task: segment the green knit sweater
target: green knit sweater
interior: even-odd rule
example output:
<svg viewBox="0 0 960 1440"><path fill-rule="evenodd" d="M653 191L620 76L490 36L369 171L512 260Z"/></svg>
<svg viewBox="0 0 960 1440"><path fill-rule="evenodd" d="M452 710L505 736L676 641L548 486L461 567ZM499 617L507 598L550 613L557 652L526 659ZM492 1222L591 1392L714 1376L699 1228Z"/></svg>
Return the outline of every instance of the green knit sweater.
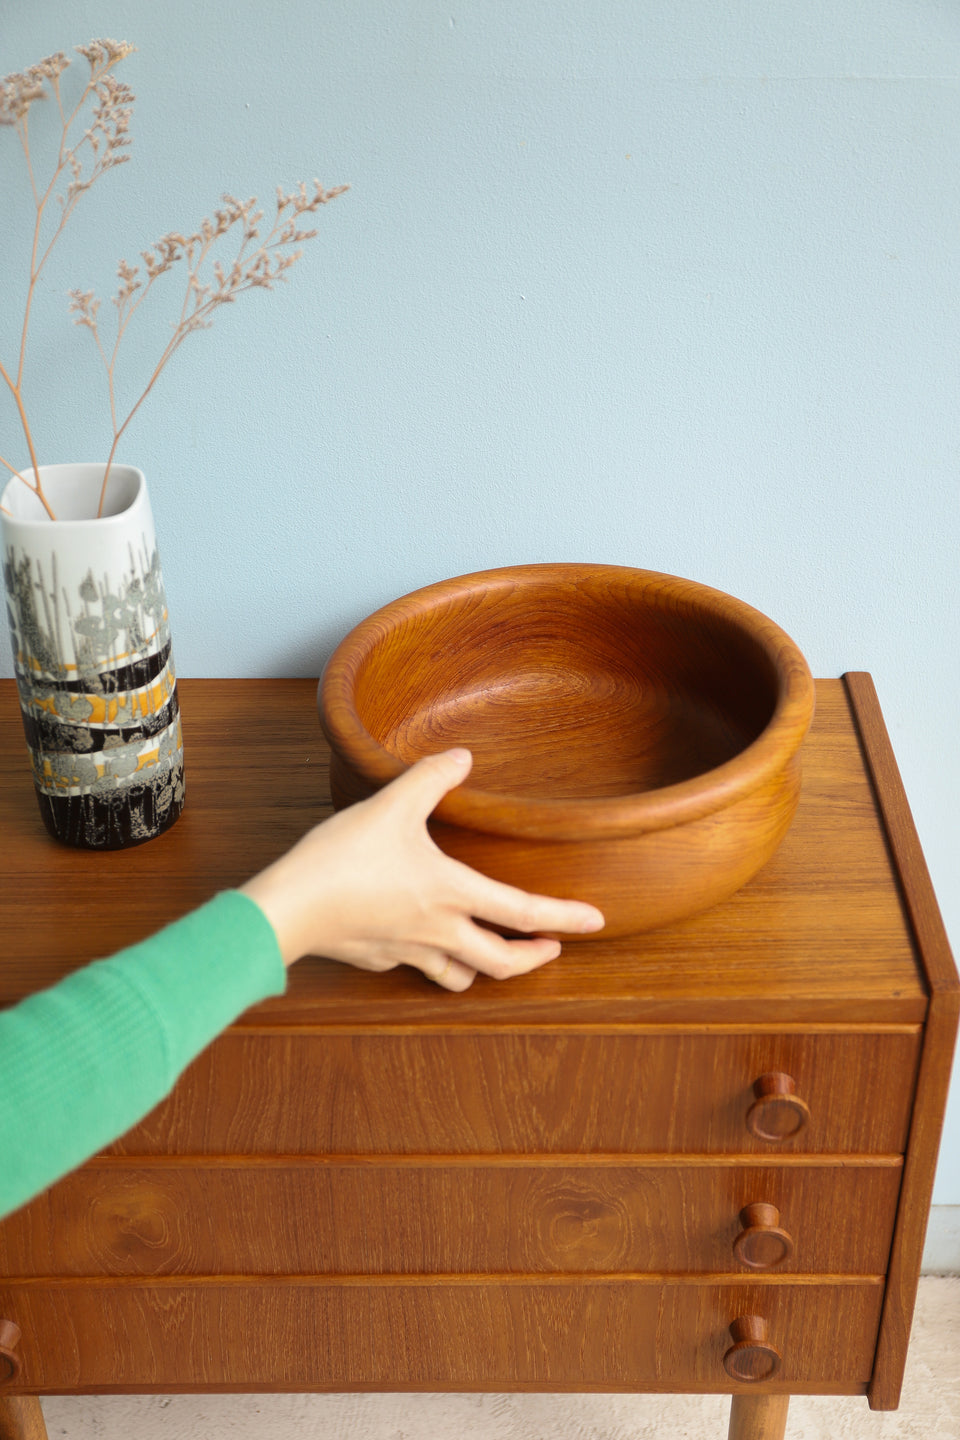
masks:
<svg viewBox="0 0 960 1440"><path fill-rule="evenodd" d="M137 946L83 967L60 982L0 1014L0 1217L17 1207L127 1131L168 1094L182 1070L224 1028L250 1005L285 990L286 975L273 929L256 903L237 891L228 891Z"/></svg>

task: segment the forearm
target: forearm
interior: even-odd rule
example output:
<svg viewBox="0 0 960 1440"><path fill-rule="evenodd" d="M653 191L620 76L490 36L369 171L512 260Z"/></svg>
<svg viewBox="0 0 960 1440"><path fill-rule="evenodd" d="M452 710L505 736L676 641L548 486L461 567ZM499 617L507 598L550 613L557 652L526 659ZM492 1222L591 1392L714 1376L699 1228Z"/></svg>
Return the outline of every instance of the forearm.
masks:
<svg viewBox="0 0 960 1440"><path fill-rule="evenodd" d="M169 1092L182 1070L227 1025L252 1004L284 989L285 977L273 929L256 904L244 895L229 891L138 945L78 970L63 981L0 1014L0 1182L0 1215L9 1212L122 1134L142 1118Z"/></svg>

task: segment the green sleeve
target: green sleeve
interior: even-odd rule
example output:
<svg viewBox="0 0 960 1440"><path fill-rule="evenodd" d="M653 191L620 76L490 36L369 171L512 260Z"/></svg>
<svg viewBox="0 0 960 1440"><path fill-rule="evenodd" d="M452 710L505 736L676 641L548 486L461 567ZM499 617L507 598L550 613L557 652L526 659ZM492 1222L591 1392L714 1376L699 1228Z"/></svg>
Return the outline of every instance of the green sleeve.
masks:
<svg viewBox="0 0 960 1440"><path fill-rule="evenodd" d="M274 931L259 907L245 895L230 890L140 944L85 967L0 1014L0 1216L12 1210L127 1131L167 1095L183 1069L224 1028L253 1003L284 991L286 976Z"/></svg>

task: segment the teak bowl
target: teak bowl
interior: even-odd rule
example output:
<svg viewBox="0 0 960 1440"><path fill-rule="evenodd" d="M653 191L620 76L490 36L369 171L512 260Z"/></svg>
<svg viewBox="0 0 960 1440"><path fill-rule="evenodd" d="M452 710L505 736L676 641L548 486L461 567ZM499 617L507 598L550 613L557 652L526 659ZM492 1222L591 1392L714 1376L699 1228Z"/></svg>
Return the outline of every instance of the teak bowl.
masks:
<svg viewBox="0 0 960 1440"><path fill-rule="evenodd" d="M331 783L337 809L367 796L423 756L458 744L472 749L475 763L467 783L445 797L430 820L431 834L444 852L499 880L536 892L591 901L605 911L607 936L633 934L688 917L732 895L767 862L786 834L798 801L800 778L799 750L812 718L815 685L797 645L774 622L739 600L694 582L650 571L594 564L544 564L493 570L443 581L396 600L361 622L338 646L324 672L318 697L322 727L332 748Z"/></svg>

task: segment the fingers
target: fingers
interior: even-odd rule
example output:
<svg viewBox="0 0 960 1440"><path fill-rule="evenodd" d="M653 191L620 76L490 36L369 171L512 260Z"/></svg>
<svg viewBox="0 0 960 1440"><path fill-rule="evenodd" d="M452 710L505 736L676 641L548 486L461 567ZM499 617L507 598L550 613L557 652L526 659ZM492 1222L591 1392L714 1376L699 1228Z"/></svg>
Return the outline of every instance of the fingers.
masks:
<svg viewBox="0 0 960 1440"><path fill-rule="evenodd" d="M603 916L591 905L534 895L490 879L443 854L431 841L424 822L442 798L469 775L473 757L468 750L455 749L425 758L365 802L342 811L313 830L299 844L243 887L273 925L285 965L306 954L320 954L363 968L380 970L410 963L446 990L466 990L478 971L499 979L522 974L554 958L559 952L558 941L543 938L543 933L586 933L603 928ZM534 938L509 941L476 925L475 919Z"/></svg>
<svg viewBox="0 0 960 1440"><path fill-rule="evenodd" d="M564 900L527 892L483 876L458 862L452 861L460 873L457 878L463 889L463 902L470 914L489 923L526 934L541 932L558 932L570 934L587 934L601 930L605 922L604 916L595 906L579 901Z"/></svg>
<svg viewBox="0 0 960 1440"><path fill-rule="evenodd" d="M441 957L422 961L418 966L424 975L442 987L455 992L462 992L469 988L476 976L476 970L458 960L452 956Z"/></svg>
<svg viewBox="0 0 960 1440"><path fill-rule="evenodd" d="M470 987L479 972L499 981L527 973L547 963L560 953L560 942L545 938L511 941L469 923L466 928L473 934L461 936L456 955L426 954L420 958L408 961L435 983L451 991L461 992Z"/></svg>
<svg viewBox="0 0 960 1440"><path fill-rule="evenodd" d="M545 937L510 940L469 922L467 928L468 934L462 937L457 953L462 963L469 965L472 969L498 981L525 974L557 958L561 950L560 941Z"/></svg>
<svg viewBox="0 0 960 1440"><path fill-rule="evenodd" d="M447 793L465 780L472 766L472 756L469 750L458 747L419 760L380 794L389 795L393 802L409 803L421 819L426 819Z"/></svg>
<svg viewBox="0 0 960 1440"><path fill-rule="evenodd" d="M601 911L588 904L532 894L487 878L453 860L472 898L470 913L493 924L525 933L541 931L558 931L573 934L592 933L602 928L605 922ZM393 797L411 802L425 820L447 793L465 780L472 766L472 756L469 750L457 747L425 758L415 764L388 788Z"/></svg>

